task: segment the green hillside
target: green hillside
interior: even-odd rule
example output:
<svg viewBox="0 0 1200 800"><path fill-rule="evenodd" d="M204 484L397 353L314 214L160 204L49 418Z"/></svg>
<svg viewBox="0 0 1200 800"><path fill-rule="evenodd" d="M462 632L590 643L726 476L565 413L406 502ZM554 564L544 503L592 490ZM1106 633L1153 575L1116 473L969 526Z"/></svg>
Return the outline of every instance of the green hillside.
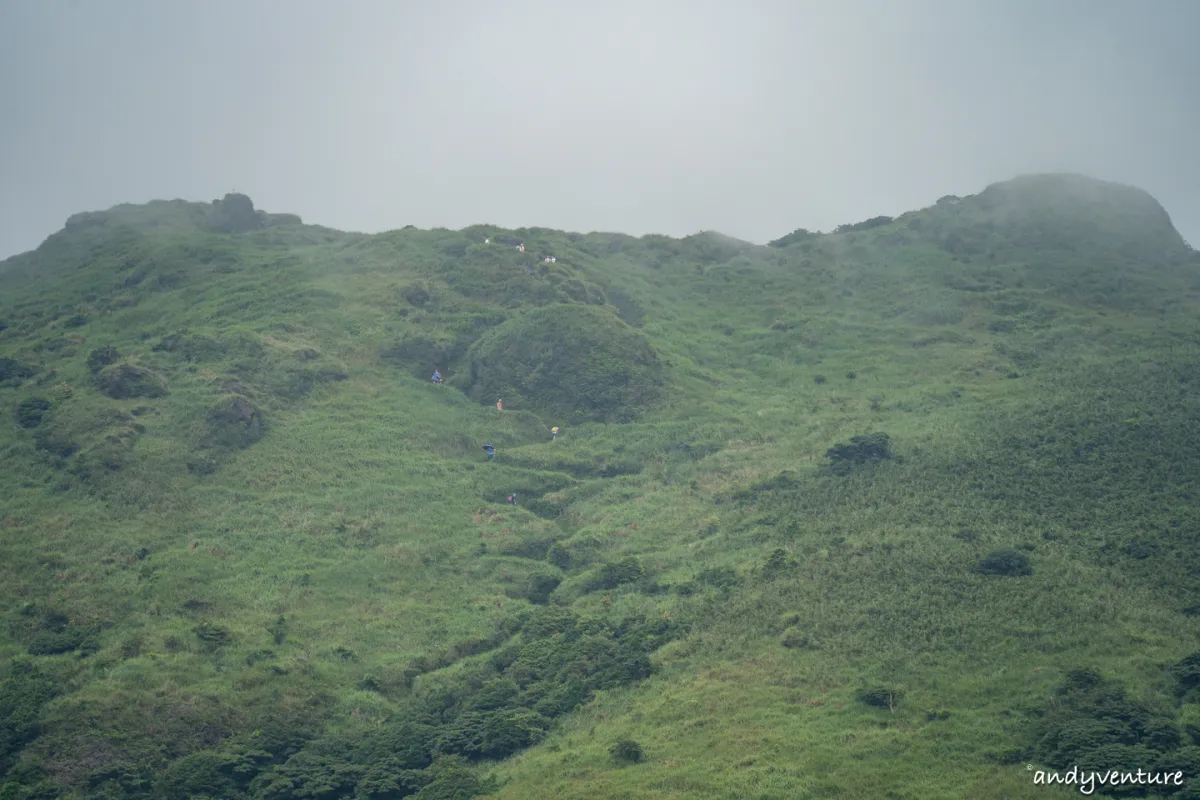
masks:
<svg viewBox="0 0 1200 800"><path fill-rule="evenodd" d="M1080 788L1035 784L1039 771L1178 770L1193 781L1170 796L1200 797L1200 262L1146 192L1077 175L1024 176L893 218L877 217L820 234L800 229L762 247L708 232L682 238L489 227L348 234L257 210L240 194L209 203L159 202L76 215L38 248L0 264L0 799L24 798L506 798L1067 798Z"/></svg>

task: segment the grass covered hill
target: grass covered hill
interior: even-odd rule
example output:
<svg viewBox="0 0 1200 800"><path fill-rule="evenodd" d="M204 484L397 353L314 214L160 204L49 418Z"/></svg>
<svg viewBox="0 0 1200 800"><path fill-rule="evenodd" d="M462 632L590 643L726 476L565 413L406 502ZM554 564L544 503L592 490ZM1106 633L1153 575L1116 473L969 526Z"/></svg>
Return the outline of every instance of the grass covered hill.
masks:
<svg viewBox="0 0 1200 800"><path fill-rule="evenodd" d="M845 224L829 234L798 230L762 247L708 232L682 238L494 227L352 235L257 210L240 194L207 204L170 201L76 215L36 250L0 263L0 799L23 798L685 798L1067 798L1078 788L1035 785L1038 770L1181 770L1192 783L1171 796L1200 796L1200 260L1146 192L1070 174L1024 177L901 215Z"/></svg>

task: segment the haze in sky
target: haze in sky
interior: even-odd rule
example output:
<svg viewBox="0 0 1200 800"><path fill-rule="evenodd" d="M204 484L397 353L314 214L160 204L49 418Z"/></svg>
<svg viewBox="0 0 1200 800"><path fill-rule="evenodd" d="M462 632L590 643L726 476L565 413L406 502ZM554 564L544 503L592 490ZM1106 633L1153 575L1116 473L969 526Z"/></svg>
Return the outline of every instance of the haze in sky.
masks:
<svg viewBox="0 0 1200 800"><path fill-rule="evenodd" d="M1200 4L1192 0L578 0L343 0L37 0L0 0L0 257L33 248L75 212L155 199L209 200L239 190L266 211L298 213L308 222L367 233L405 226L458 228L474 223L683 235L711 229L761 244L799 227L818 229L929 205L944 194L973 194L990 183L1030 172L1077 172L1139 186L1162 202L1189 243L1200 247L1200 159L1197 155Z"/></svg>

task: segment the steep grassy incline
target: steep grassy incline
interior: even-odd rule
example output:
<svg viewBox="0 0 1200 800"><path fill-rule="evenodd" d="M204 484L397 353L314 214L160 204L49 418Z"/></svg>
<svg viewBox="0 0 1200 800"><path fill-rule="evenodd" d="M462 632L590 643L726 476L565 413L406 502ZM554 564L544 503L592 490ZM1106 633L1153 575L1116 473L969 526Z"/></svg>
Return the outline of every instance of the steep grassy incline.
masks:
<svg viewBox="0 0 1200 800"><path fill-rule="evenodd" d="M1148 194L1075 176L1032 176L896 217L867 220L822 235L799 230L763 248L707 232L683 239L494 228L347 234L256 211L248 198L128 206L74 217L37 250L0 264L0 616L0 798L751 797L1072 797L1077 790L1033 785L1033 771L1071 767L1200 770L1199 623L1200 408L1196 397L1200 263Z"/></svg>

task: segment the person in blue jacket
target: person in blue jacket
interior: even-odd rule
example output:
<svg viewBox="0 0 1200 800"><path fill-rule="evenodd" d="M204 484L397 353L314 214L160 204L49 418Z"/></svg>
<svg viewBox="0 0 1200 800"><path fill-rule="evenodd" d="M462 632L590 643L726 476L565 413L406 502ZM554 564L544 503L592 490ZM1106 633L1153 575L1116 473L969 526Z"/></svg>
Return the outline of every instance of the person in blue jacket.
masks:
<svg viewBox="0 0 1200 800"><path fill-rule="evenodd" d="M489 444L484 444L483 449L487 452L487 456L489 460L494 458L495 453L495 447Z"/></svg>
<svg viewBox="0 0 1200 800"><path fill-rule="evenodd" d="M442 377L439 371L435 369L431 379L433 384L441 384L443 381Z"/></svg>

